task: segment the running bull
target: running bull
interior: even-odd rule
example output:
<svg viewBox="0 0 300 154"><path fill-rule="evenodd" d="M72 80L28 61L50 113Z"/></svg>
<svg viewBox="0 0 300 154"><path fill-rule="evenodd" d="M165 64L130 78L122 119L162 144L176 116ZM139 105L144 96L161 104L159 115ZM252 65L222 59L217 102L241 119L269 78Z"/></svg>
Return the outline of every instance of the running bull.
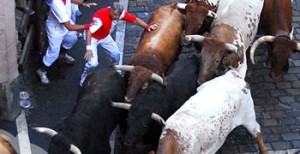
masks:
<svg viewBox="0 0 300 154"><path fill-rule="evenodd" d="M117 125L124 121L127 114L127 111L111 107L110 102L112 101L123 101L125 93L126 87L125 88L126 82L113 68L104 68L98 70L87 77L86 81L81 88L77 99L77 103L70 116L65 119L58 127L55 131L49 128L36 127L35 130L51 135L52 139L48 150L49 154L64 154L73 153L94 154L98 153L109 154L111 150L109 142L110 135Z"/></svg>
<svg viewBox="0 0 300 154"><path fill-rule="evenodd" d="M184 103L172 116L167 119L160 138L157 154L211 154L216 153L223 144L231 131L238 126L242 125L248 130L250 134L254 136L258 143L260 153L265 154L269 153L264 143L260 127L256 120L253 100L251 96L250 87L236 70L229 70L223 75L206 82L197 88L197 93Z"/></svg>
<svg viewBox="0 0 300 154"><path fill-rule="evenodd" d="M289 68L289 64L288 60L293 52L294 51L300 51L300 43L296 42L297 41L292 40L293 36L292 17L292 1L286 0L265 0L262 12L259 26L261 31L265 33L265 35L256 40L251 48L250 53L251 60L253 64L255 64L254 57L255 51L258 46L266 41L268 44L269 57L271 61L270 77L274 79L278 79L282 74L287 72Z"/></svg>
<svg viewBox="0 0 300 154"><path fill-rule="evenodd" d="M146 31L143 32L139 45L134 55L129 62L129 65L115 66L116 68L121 70L130 71L129 75L127 91L125 98L126 102L131 102L141 88L143 89L147 88L148 84L153 80L163 84L163 80L162 76L167 71L170 66L178 57L180 53L181 49L180 41L184 26L184 15L177 9L176 5L175 0L173 0L170 4L159 7L152 15L148 23L148 24L152 24L156 23L158 27L155 31L150 32ZM128 72L124 75L128 78Z"/></svg>
<svg viewBox="0 0 300 154"><path fill-rule="evenodd" d="M168 72L166 79L166 84L165 86L155 83L150 84L148 88L141 91L132 102L133 105L127 104L127 108L129 111L127 121L127 126L124 143L125 148L124 153L131 154L146 153L151 150L155 150L157 146L160 134L161 134L162 128L161 124L163 124L156 115L158 114L162 116L162 118L166 119L170 116L191 96L195 93L198 85L196 81L199 68L199 64L197 56L193 56L189 58L180 59L174 63ZM121 104L112 103L116 106L118 106Z"/></svg>
<svg viewBox="0 0 300 154"><path fill-rule="evenodd" d="M260 16L264 1L262 0L241 1L239 0L220 0L216 14L217 14L217 18L213 20L209 33L204 34L204 36L198 35L186 35L187 39L193 41L198 42L202 42L202 48L200 52L200 69L197 82L201 84L208 80L212 79L213 77L218 76L223 74L227 71L231 69L237 70L240 74L245 75L247 70L246 52L248 48L254 39L257 33ZM192 23L189 16L187 16L186 22Z"/></svg>

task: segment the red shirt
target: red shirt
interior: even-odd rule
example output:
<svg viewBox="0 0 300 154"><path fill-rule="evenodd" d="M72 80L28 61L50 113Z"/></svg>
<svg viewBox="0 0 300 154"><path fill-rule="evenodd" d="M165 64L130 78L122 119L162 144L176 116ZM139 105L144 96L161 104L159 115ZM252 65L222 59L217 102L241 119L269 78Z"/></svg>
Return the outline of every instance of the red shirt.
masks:
<svg viewBox="0 0 300 154"><path fill-rule="evenodd" d="M109 13L110 9L110 7L109 7L98 10L95 14L94 13L92 20L98 19L102 22L95 23L93 26L91 23L90 28L94 26L95 26L97 30L94 32L90 29L92 33L92 37L98 39L102 39L109 35L112 24L112 20ZM125 11L123 11L120 16L120 19L126 21L133 23L136 21L136 17L134 15L130 14Z"/></svg>

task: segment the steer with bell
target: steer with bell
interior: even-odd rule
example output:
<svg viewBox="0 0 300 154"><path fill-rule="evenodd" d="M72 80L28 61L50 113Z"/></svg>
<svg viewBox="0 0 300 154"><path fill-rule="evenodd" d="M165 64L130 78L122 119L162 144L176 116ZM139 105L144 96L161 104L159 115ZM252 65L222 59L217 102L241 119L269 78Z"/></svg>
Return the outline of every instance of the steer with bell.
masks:
<svg viewBox="0 0 300 154"><path fill-rule="evenodd" d="M293 52L294 51L300 52L300 43L296 42L297 41L292 40L293 36L292 17L292 1L286 0L265 0L259 26L261 31L264 32L265 36L263 36L256 40L251 48L250 53L250 57L253 64L255 64L254 57L255 51L258 46L263 43L266 42L268 46L269 57L271 64L270 77L274 79L278 79L282 74L287 72L289 68L289 64L288 60Z"/></svg>

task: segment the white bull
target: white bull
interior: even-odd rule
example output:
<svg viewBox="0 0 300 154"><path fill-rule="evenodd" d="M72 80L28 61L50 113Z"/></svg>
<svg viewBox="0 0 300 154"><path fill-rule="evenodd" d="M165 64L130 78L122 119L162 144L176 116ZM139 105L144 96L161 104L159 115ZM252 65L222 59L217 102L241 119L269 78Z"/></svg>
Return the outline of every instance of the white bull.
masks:
<svg viewBox="0 0 300 154"><path fill-rule="evenodd" d="M240 74L244 78L247 70L246 55L246 51L253 40L257 32L259 20L262 9L265 0L220 0L217 11L216 10L217 17L212 23L209 34L202 36L187 35L187 40L202 42L203 46L200 52L201 62L201 66L198 77L198 83L201 84L206 81L212 79L214 76L222 74L228 70L228 68L235 68ZM189 17L187 16L186 22L189 22ZM238 67L240 62L242 62L241 67ZM236 53L238 54L232 54L232 52Z"/></svg>
<svg viewBox="0 0 300 154"><path fill-rule="evenodd" d="M249 86L239 74L237 71L231 70L225 74L212 80L206 82L196 89L198 92L193 96L167 120L163 129L163 132L160 138L159 145L157 152L159 154L211 154L216 153L218 149L222 146L230 132L239 125L243 125L257 140L260 152L264 154L268 153L267 149L264 144L259 124L257 124L253 101L251 95Z"/></svg>

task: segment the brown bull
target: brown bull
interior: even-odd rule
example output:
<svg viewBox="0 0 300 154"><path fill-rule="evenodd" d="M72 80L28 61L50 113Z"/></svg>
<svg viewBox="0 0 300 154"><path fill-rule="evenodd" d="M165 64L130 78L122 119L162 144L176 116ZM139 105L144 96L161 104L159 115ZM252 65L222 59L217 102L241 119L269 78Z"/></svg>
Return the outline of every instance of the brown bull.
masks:
<svg viewBox="0 0 300 154"><path fill-rule="evenodd" d="M300 51L300 44L292 40L292 2L289 0L265 0L264 3L263 10L261 16L259 27L267 36L264 36L258 39L253 45L250 51L251 60L254 65L254 56L255 50L260 44L264 42L268 42L268 46L271 63L271 67L270 76L274 79L278 79L282 74L287 72L289 68L288 60L293 52L294 49Z"/></svg>
<svg viewBox="0 0 300 154"><path fill-rule="evenodd" d="M167 70L170 65L177 59L179 54L181 50L180 41L181 36L184 26L185 17L177 8L175 2L170 3L172 4L162 6L157 9L152 15L148 23L149 24L157 24L157 30L150 32L144 31L135 54L129 62L129 66L114 66L118 69L130 71L128 84L127 91L125 98L126 101L129 102L134 98L141 88L146 88L151 81L153 79L163 84L163 79L159 76L162 76Z"/></svg>
<svg viewBox="0 0 300 154"><path fill-rule="evenodd" d="M215 77L223 74L228 70L231 68L235 68L239 67L239 64L242 60L242 54L238 49L237 47L232 44L224 42L226 41L231 42L229 41L233 38L229 37L226 37L221 39L219 38L215 38L215 34L219 33L222 36L227 36L225 35L220 33L220 27L222 30L223 24L222 26L218 26L213 29L211 34L205 34L205 36L197 35L187 35L187 39L192 41L199 42L203 44L202 48L200 52L200 67L197 82L200 85L206 81L207 81Z"/></svg>
<svg viewBox="0 0 300 154"><path fill-rule="evenodd" d="M208 31L213 20L213 18L217 18L216 17L215 11L217 10L217 1L215 0L201 0L197 1L192 1L186 4L186 5L184 8L186 16L190 17L189 18L188 21L185 22L185 34L187 35L198 34L202 34L207 31Z"/></svg>
<svg viewBox="0 0 300 154"><path fill-rule="evenodd" d="M216 16L215 11L217 10L217 6L218 0L190 0L185 2L188 4L178 4L178 7L184 10L187 19L185 23L185 33L186 35L199 34L201 35L205 33L204 32L208 31L213 20ZM201 49L201 44L197 43L193 43L197 49ZM190 43L183 38L183 44L185 45L189 45Z"/></svg>

